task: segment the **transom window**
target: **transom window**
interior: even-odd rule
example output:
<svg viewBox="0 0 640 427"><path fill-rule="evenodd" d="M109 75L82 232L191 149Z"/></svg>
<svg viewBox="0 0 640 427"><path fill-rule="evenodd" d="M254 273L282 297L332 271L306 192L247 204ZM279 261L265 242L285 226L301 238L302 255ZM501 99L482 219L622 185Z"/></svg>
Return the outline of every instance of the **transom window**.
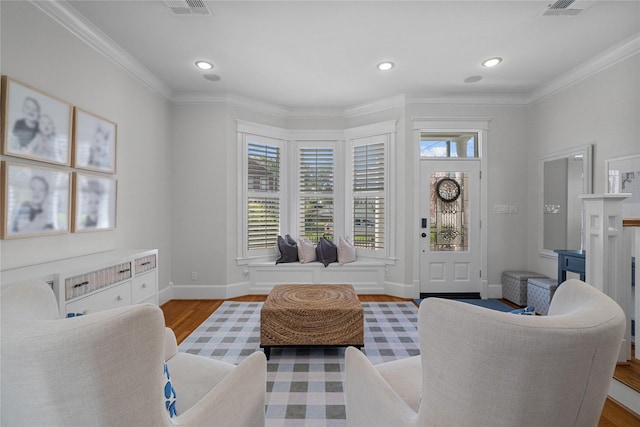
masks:
<svg viewBox="0 0 640 427"><path fill-rule="evenodd" d="M473 158L478 157L478 151L477 142L478 138L476 132L442 133L420 132L420 156L423 158Z"/></svg>

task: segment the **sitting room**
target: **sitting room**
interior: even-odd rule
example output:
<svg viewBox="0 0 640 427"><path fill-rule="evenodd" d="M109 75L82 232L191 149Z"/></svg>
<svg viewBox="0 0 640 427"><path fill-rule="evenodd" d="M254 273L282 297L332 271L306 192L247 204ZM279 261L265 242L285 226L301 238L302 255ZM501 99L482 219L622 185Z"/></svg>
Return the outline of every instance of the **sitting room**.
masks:
<svg viewBox="0 0 640 427"><path fill-rule="evenodd" d="M0 298L2 302L2 425L263 425L272 426L505 425L570 425L631 426L640 424L640 361L635 350L636 323L640 302L635 265L640 239L640 1L581 0L557 1L144 1L0 1L1 109ZM556 333L571 322L598 330L593 346Z"/></svg>

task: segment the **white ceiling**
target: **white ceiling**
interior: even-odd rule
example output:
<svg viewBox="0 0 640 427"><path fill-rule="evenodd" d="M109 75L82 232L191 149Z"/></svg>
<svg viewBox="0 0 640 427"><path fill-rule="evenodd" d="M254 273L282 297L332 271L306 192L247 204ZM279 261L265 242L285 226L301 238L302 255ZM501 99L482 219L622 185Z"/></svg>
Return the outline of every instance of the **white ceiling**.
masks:
<svg viewBox="0 0 640 427"><path fill-rule="evenodd" d="M542 16L550 0L453 1L204 1L212 14L208 16L175 16L163 1L68 1L72 14L78 12L103 32L100 37L119 46L166 85L174 98L203 95L235 95L288 108L347 108L402 94L432 96L529 95L607 52L640 38L640 1L577 0L571 8L587 8L577 16ZM198 58L211 61L219 81L206 80L193 64ZM482 68L480 61L493 56L502 56L505 62L492 69ZM384 60L393 61L397 66L389 72L379 72L375 65ZM464 83L465 78L481 75L479 83Z"/></svg>

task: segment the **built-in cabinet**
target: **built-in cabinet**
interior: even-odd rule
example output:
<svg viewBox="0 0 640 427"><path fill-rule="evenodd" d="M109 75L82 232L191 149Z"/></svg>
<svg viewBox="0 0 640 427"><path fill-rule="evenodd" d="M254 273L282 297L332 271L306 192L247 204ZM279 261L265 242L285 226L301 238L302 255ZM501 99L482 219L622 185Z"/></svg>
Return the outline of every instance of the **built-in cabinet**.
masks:
<svg viewBox="0 0 640 427"><path fill-rule="evenodd" d="M115 250L14 269L1 272L2 286L30 280L39 279L46 281L51 285L57 299L61 317L82 315L104 310L141 303L158 304L158 252L155 248L148 250Z"/></svg>

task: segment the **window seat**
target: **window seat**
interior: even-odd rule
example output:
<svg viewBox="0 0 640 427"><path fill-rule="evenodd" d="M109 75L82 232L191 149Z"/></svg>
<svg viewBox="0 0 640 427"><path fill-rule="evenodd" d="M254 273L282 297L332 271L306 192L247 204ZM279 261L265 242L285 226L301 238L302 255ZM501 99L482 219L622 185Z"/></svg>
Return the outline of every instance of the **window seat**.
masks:
<svg viewBox="0 0 640 427"><path fill-rule="evenodd" d="M300 262L275 264L275 261L250 263L246 266L252 291L258 293L268 293L275 284L308 284L339 283L352 284L358 293L383 293L385 289L386 264L383 260L359 259L354 262L345 264L332 263L325 267L321 262L314 262L301 264Z"/></svg>

